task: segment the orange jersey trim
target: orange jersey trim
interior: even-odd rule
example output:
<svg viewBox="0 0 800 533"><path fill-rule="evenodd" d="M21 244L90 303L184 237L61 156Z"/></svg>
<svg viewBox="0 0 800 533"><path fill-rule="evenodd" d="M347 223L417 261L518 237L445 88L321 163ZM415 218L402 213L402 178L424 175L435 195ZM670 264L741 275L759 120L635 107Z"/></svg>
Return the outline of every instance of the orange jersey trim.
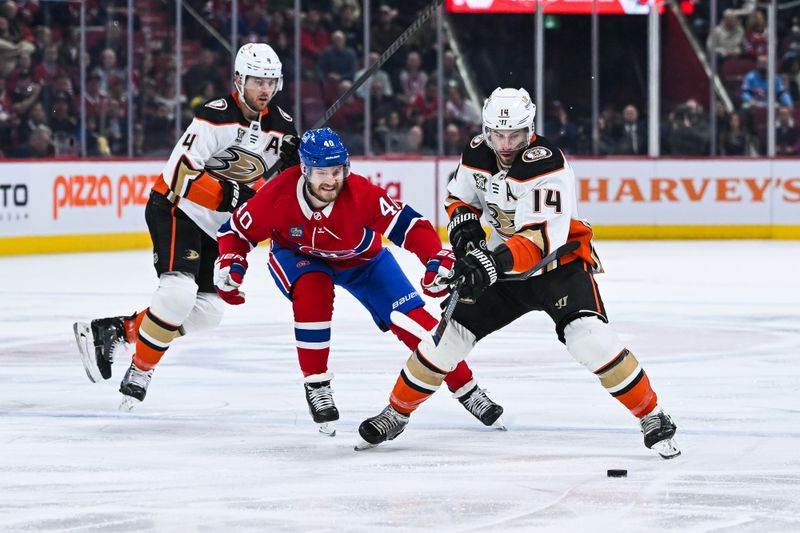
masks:
<svg viewBox="0 0 800 533"><path fill-rule="evenodd" d="M479 217L481 216L480 210L471 205L461 201L457 201L445 207L448 217L452 217L455 210L461 207L465 207L474 213Z"/></svg>

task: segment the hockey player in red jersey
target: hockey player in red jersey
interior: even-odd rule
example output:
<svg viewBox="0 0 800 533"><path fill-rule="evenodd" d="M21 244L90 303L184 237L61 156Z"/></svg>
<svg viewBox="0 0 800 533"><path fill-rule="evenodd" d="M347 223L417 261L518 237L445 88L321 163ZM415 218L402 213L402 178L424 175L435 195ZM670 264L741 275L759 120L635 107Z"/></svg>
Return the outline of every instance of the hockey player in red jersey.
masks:
<svg viewBox="0 0 800 533"><path fill-rule="evenodd" d="M288 169L261 189L247 204L234 211L231 219L220 228L218 238L220 253L214 276L218 293L230 304L242 304L245 296L239 290L247 265L246 254L261 241L271 239L269 268L276 284L292 303L297 350L309 411L322 432L333 436L339 415L333 400L328 360L335 284L344 288L368 308L380 330L390 330L413 351L419 342L416 337L392 323L392 313L401 313L425 330L433 329L438 321L424 309L424 302L410 283L390 252L382 246L381 235L415 254L427 268L422 283L423 291L430 296L444 296L450 289L445 281L455 258L450 250L443 249L437 233L428 221L407 205L401 205L391 198L383 188L350 171L349 154L337 134L328 128L307 131L302 137L299 149L300 165ZM456 361L443 379L462 405L485 425L501 427L502 407L491 401L475 382L467 363Z"/></svg>
<svg viewBox="0 0 800 533"><path fill-rule="evenodd" d="M426 338L410 357L391 394L389 407L360 424L359 432L364 441L357 448L371 447L401 434L415 408L436 391L444 375L468 354L477 341L533 310L543 310L553 319L557 336L571 355L596 375L604 388L640 421L646 447L655 449L665 459L680 454L672 438L677 427L661 408L645 371L609 325L594 274L603 271L592 245L592 229L578 217L574 175L562 152L544 137L533 134L535 107L525 89L496 89L485 102L483 110L483 134L475 137L464 150L454 179L448 184L447 211L450 217L449 237L458 260L454 266L453 282L459 281L461 298L437 345ZM569 240L580 246L527 279L513 281L510 276L527 271ZM489 244L479 221L482 214L493 228Z"/></svg>
<svg viewBox="0 0 800 533"><path fill-rule="evenodd" d="M155 367L174 339L185 334L215 327L222 318L224 304L216 293L213 282L213 266L217 256L216 231L232 211L251 197L263 182L266 170L280 160L285 167L296 165L298 140L292 118L271 101L283 84L280 60L269 45L251 42L240 49L235 59L234 92L202 106L178 142L151 193L144 213L153 244L154 265L159 278L159 284L147 309L126 317L102 318L74 325L74 332L87 374L92 382L110 378L114 351L126 343L135 343L135 353L120 386L123 397L121 408L129 409L144 399Z"/></svg>

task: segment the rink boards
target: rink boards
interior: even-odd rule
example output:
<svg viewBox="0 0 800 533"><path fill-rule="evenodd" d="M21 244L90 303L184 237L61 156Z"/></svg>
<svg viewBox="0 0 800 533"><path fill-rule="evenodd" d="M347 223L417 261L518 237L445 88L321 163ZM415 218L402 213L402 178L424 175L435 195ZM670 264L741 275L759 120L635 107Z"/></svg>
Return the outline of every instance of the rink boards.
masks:
<svg viewBox="0 0 800 533"><path fill-rule="evenodd" d="M616 239L713 239L717 238L800 239L800 171L794 159L700 159L580 158L572 161L581 216L591 222L598 237ZM143 212L151 185L163 168L163 161L119 160L111 161L28 161L0 164L0 255L55 252L108 250L147 247L149 243ZM377 159L354 158L352 170L387 188L396 199L409 203L441 229L447 217L441 207L447 183L457 166L457 158Z"/></svg>

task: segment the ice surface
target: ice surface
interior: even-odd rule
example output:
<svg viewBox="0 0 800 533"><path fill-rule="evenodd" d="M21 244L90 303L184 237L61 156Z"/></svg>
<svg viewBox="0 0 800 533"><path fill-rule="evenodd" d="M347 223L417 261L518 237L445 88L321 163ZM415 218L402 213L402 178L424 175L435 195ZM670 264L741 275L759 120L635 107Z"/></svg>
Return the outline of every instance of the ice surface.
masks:
<svg viewBox="0 0 800 533"><path fill-rule="evenodd" d="M111 380L93 385L85 376L72 336L72 321L129 313L147 305L156 281L149 251L0 258L0 531L591 531L800 531L800 285L800 243L752 241L702 242L601 242L597 245L608 274L597 277L613 325L644 365L663 405L676 421L682 457L665 462L643 446L637 422L562 348L546 315L532 315L482 342L469 358L480 384L506 409L507 433L483 428L443 389L413 415L408 429L397 440L367 452L353 452L359 422L381 410L408 352L392 335L380 333L354 299L339 290L335 306L331 360L336 400L342 416L335 439L319 435L307 412L294 347L290 307L265 273L265 250L257 250L245 282L248 304L229 309L221 327L211 333L177 340L156 371L147 399L132 413L119 413L117 388L129 358L119 357ZM414 280L422 270L410 253L396 254ZM606 478L608 468L627 468L628 478Z"/></svg>

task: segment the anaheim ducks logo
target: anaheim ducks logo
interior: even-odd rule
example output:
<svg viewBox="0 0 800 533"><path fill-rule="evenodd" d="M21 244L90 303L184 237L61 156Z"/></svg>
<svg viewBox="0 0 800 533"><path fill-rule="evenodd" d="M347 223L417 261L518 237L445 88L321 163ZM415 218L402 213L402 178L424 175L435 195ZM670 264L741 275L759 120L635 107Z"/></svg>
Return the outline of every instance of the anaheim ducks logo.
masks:
<svg viewBox="0 0 800 533"><path fill-rule="evenodd" d="M480 134L472 138L470 142L470 147L473 148L477 148L484 140L484 138L482 134Z"/></svg>
<svg viewBox="0 0 800 533"><path fill-rule="evenodd" d="M537 146L527 149L522 155L522 159L524 162L531 163L540 160L548 158L552 156L552 152L548 148L541 146Z"/></svg>
<svg viewBox="0 0 800 533"><path fill-rule="evenodd" d="M223 110L227 109L227 101L224 99L217 99L206 104L205 107L206 107L218 110Z"/></svg>
<svg viewBox="0 0 800 533"><path fill-rule="evenodd" d="M515 213L513 210L507 211L502 210L495 204L488 204L487 207L490 212L490 216L489 221L496 231L505 238L509 238L515 234L515 230L514 217Z"/></svg>
<svg viewBox="0 0 800 533"><path fill-rule="evenodd" d="M263 160L259 156L238 147L233 146L220 153L215 155L213 159L206 164L205 169L223 177L227 179L241 183L249 183L256 180L266 172L266 166Z"/></svg>

